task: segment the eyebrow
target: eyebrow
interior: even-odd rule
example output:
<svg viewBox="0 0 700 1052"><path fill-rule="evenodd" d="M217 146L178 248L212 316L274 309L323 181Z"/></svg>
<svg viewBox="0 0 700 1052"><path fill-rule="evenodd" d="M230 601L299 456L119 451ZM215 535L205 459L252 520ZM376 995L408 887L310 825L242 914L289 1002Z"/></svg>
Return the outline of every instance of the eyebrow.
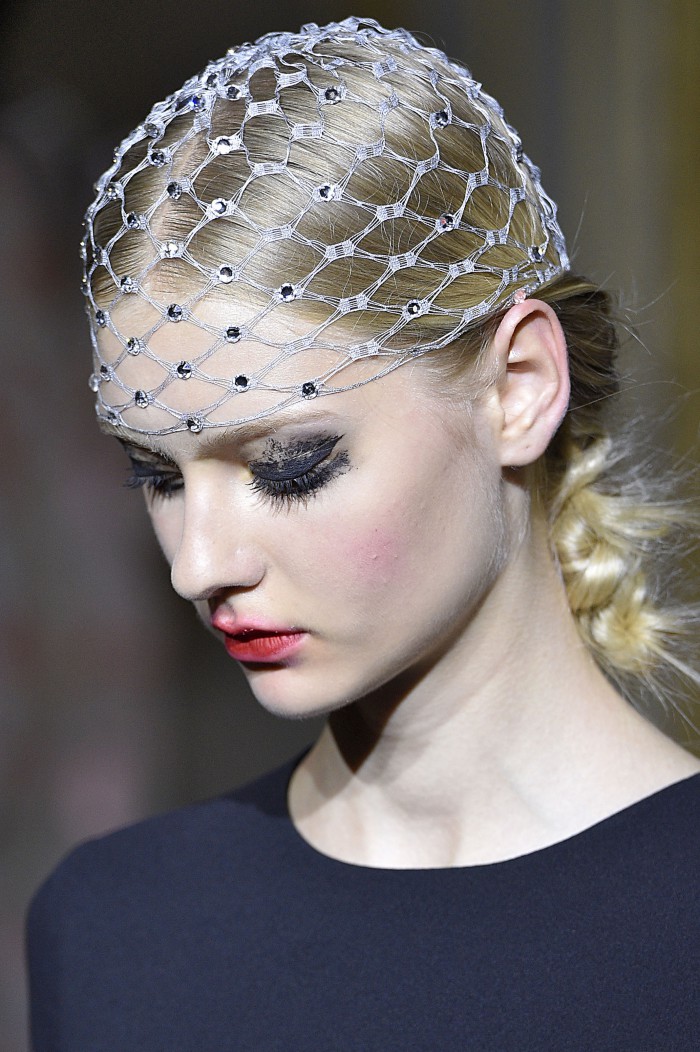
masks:
<svg viewBox="0 0 700 1052"><path fill-rule="evenodd" d="M275 414L274 419L264 419L236 425L224 426L224 430L202 437L195 453L197 459L213 455L234 445L241 446L288 428L302 428L310 424L316 424L337 419L333 413L324 409L309 414L303 417L286 417L283 413ZM124 445L172 461L172 458L155 444L150 436L135 435L130 429L102 420L98 420L98 426L102 433L116 438Z"/></svg>

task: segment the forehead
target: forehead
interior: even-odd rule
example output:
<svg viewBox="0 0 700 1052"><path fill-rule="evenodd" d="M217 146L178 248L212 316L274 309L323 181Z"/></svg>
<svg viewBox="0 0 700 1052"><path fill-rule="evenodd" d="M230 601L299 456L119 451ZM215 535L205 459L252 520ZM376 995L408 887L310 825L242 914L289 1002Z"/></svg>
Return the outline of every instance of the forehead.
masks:
<svg viewBox="0 0 700 1052"><path fill-rule="evenodd" d="M281 439L311 437L323 430L361 440L367 448L386 442L402 445L407 441L425 441L431 446L449 436L449 441L458 446L473 436L473 415L453 399L444 399L440 383L436 383L421 361L412 366L387 374L376 383L363 384L339 393L332 399L321 398L290 405L256 419L228 424L209 425L201 434L191 434L184 430L173 433L139 432L101 419L100 428L104 433L115 436L129 446L135 446L175 461L240 451L261 439L273 436Z"/></svg>
<svg viewBox="0 0 700 1052"><path fill-rule="evenodd" d="M161 310L140 299L123 299L94 335L95 367L92 384L98 396L98 415L102 421L143 434L161 434L176 430L194 430L243 423L262 418L300 402L312 401L319 395L352 389L393 370L399 362L396 356L353 359L345 343L305 346L304 334L309 330L303 318L286 316L284 326L277 318L268 317L263 337L251 338L242 325L230 340L221 334L233 311L231 301L211 301L183 314L177 322L164 321Z"/></svg>

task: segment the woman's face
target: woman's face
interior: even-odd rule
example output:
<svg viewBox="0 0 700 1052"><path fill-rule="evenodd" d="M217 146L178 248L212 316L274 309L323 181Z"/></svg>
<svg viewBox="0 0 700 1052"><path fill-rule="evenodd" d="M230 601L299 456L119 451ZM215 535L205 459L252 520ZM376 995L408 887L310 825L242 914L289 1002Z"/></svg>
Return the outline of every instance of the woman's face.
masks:
<svg viewBox="0 0 700 1052"><path fill-rule="evenodd" d="M318 715L359 699L413 666L443 659L445 652L464 644L463 632L501 566L506 538L503 488L493 418L485 403L458 406L438 397L433 376L419 363L401 368L361 388L302 403L253 424L149 438L145 447L126 441L135 485L144 485L150 518L172 571L173 587L196 607L204 623L212 625L230 654L241 662L256 697L270 711L289 716Z"/></svg>

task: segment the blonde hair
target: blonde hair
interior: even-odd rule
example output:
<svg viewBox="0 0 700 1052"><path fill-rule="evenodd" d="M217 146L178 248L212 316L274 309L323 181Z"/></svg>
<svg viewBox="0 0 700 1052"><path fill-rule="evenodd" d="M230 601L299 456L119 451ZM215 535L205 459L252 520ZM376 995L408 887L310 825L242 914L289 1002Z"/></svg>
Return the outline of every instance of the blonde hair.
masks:
<svg viewBox="0 0 700 1052"><path fill-rule="evenodd" d="M601 410L617 392L618 329L609 295L580 276L565 274L536 291L558 314L569 347L572 393L568 414L533 476L533 489L548 518L551 544L581 636L605 674L638 706L652 699L662 707L673 695L666 673L676 673L696 685L699 677L682 654L690 619L689 608L660 603L656 553L673 549L672 537L692 521L687 507L654 497L640 470L625 471L622 440L611 435ZM287 127L273 116L262 115L246 124L246 149L254 161L273 161L288 154L287 167L305 177L297 183L274 175L246 186L250 169L238 152L222 156L206 166L206 181L196 173L209 151L207 136L223 135L240 120L241 101L220 99L209 131L193 137L177 154L176 166L166 174L148 166L125 184L124 199L102 209L95 221L95 237L104 245L115 241L110 260L116 274L138 273L154 255L147 231L137 229L116 239L126 212L145 213L158 198L162 202L149 218L150 230L160 238L188 239L188 252L204 266L244 260L252 242L251 223L258 217L270 226L302 213L303 237L324 246L352 239L365 223L350 199L339 198L332 208L309 206L302 185L335 183L346 174L356 146L377 139L366 107L344 106L329 114L333 138L289 142ZM514 177L514 153L504 145L512 134L503 121L503 139L449 126L436 131L446 168L424 174L411 194L409 209L425 217L455 212L465 200L465 172L480 171L486 159L498 185L479 186L470 193L460 228L428 245L431 258L448 265L468 258L480 236L469 229L501 227ZM385 53L395 52L399 68L379 81L359 65L343 68L351 89L381 101L392 90L425 112L445 104L416 73L421 57L398 50L387 40ZM429 367L453 381L478 365L506 305L505 301L452 344L425 357ZM377 205L388 204L405 191L411 170L381 154L369 157L353 171L347 188L353 197ZM338 260L318 274L319 294L349 296L373 283L376 263L360 254ZM287 240L255 255L253 283L274 286L273 274L284 273L289 280L309 271L308 248ZM387 143L420 160L435 148L412 108L398 108L383 128ZM382 223L365 238L367 253L409 252L423 235L415 222L400 216ZM236 212L202 226L200 206L185 196L175 204L164 193L166 180L192 178L200 202L237 196L247 223ZM466 309L486 298L495 279L488 272L465 274L448 285L437 299L445 307ZM430 269L400 268L376 293L375 302L390 304L427 294ZM519 246L545 242L532 193L516 206L508 227ZM165 259L149 272L149 280L169 290L191 285L198 275L182 261ZM301 124L313 118L313 96L301 85L285 88L284 111ZM411 342L440 338L442 315L427 313L410 327ZM446 88L454 114L477 127L481 122L467 93ZM106 308L114 295L113 276L99 266L92 277L95 302ZM498 267L515 266L523 251L508 243L493 245L488 255ZM247 83L253 99L267 99L275 78L263 67ZM348 60L366 58L361 42L340 41L318 45ZM186 116L172 120L160 145L165 148L181 136ZM352 324L371 333L376 314L355 311ZM123 165L134 167L148 144L136 143ZM300 302L298 310L313 314L326 309L323 303ZM397 348L409 337L404 329L395 336ZM235 286L211 292L229 298ZM439 72L441 60L432 55L431 63ZM246 285L246 296L255 297L255 289Z"/></svg>
<svg viewBox="0 0 700 1052"><path fill-rule="evenodd" d="M536 297L550 304L559 317L567 342L571 388L570 405L561 426L532 473L533 496L547 517L551 550L566 589L569 606L583 640L604 673L633 704L678 737L696 744L700 733L691 718L692 696L700 685L700 675L694 665L698 608L675 592L682 592L682 564L697 537L698 517L692 503L677 496L684 480L682 473L665 469L658 454L648 450L620 405L617 360L621 332L632 331L608 292L582 277L568 273L537 292ZM501 318L491 317L470 350L472 355L483 354ZM466 348L441 351L446 367L458 370Z"/></svg>

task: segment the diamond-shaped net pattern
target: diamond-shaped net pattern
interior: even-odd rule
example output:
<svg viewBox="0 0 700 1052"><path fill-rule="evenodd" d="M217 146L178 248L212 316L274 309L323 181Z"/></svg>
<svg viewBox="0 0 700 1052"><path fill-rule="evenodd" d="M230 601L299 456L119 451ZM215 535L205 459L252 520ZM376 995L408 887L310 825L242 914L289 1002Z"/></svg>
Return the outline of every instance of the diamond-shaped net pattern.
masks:
<svg viewBox="0 0 700 1052"><path fill-rule="evenodd" d="M402 30L386 31L372 20L350 19L324 27L307 25L297 34L273 34L231 50L154 109L115 151L114 163L96 184L97 195L86 214L83 281L94 351L93 388L98 416L128 430L154 435L244 422L262 417L294 402L354 388L452 342L487 315L532 292L567 269L568 261L555 207L500 107L465 70Z"/></svg>

